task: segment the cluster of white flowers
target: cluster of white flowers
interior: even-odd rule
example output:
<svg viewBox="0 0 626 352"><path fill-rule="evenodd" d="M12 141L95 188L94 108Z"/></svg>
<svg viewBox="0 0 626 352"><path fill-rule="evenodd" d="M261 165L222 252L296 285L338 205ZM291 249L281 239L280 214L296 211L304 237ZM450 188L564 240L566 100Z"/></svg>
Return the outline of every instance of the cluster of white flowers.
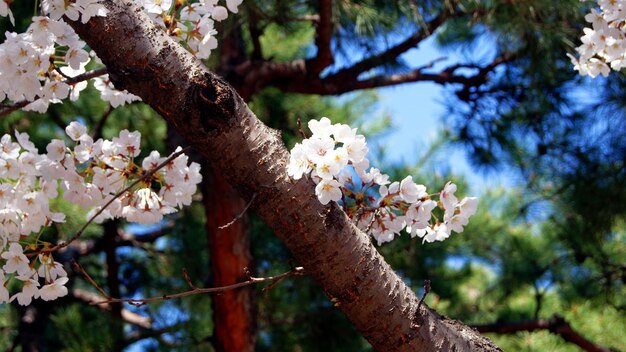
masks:
<svg viewBox="0 0 626 352"><path fill-rule="evenodd" d="M59 103L68 97L74 101L78 99L81 91L87 87L87 81L68 84L67 80L86 72L85 67L92 59L85 49L86 45L69 25L63 21L63 16L85 23L95 16L106 16L107 10L96 0L79 0L72 2L61 0L42 0L41 5L42 16L35 16L26 32L20 34L7 31L5 43L0 44L0 100L7 98L12 101L32 101L23 109L45 113L50 103ZM104 84L96 84L96 88L102 92L102 99L110 102L120 101L120 96L126 97L121 101L130 101L139 99L125 92L110 93L110 87ZM0 15L13 17L6 2L0 0Z"/></svg>
<svg viewBox="0 0 626 352"><path fill-rule="evenodd" d="M574 65L574 69L578 71L582 75L588 75L592 77L596 77L600 74L607 77L611 69L618 71L626 66L626 0L598 0L599 11L595 9L585 16L585 20L592 24L592 28L584 28L584 36L580 38L583 44L576 49L580 57L577 58L570 54L568 54Z"/></svg>
<svg viewBox="0 0 626 352"><path fill-rule="evenodd" d="M226 7L218 5L218 0L200 0L197 2L188 2L184 5L185 1L173 0L135 0L136 3L144 8L153 21L165 29L170 35L174 39L186 45L190 52L200 59L207 59L211 53L217 46L217 42L216 38L217 32L214 26L214 21L220 21L225 20L228 16L227 8L233 13L238 13L238 7L244 0L226 0Z"/></svg>
<svg viewBox="0 0 626 352"><path fill-rule="evenodd" d="M89 210L88 218L93 217L107 202L113 201L95 218L96 222L114 218L122 218L139 223L156 223L162 220L164 214L175 212L177 208L190 204L201 177L198 163L188 164L188 156L181 154L170 161L165 166L139 182L136 187L115 198L118 193L168 159L154 151L138 166L134 160L140 153L140 133L124 130L112 140L99 139L95 142L86 132L86 127L77 122L72 122L65 130L75 145L72 151L63 140L54 139L46 147L47 154L40 154L26 133L15 133L17 143L6 133L0 141L0 304L16 298L21 305L29 304L33 297L49 300L68 294L64 284L68 281L63 266L54 261L47 250L51 244L40 241L39 236L43 228L65 220L64 214L52 212L49 207L50 200L57 197L59 185L65 199ZM6 288L9 278L22 282L22 291L10 297ZM39 279L44 279L45 285L39 289ZM29 252L33 258L32 264L28 258Z"/></svg>
<svg viewBox="0 0 626 352"><path fill-rule="evenodd" d="M369 161L366 157L368 150L364 136L356 134L357 130L345 124L333 124L325 117L320 120L311 120L308 125L313 135L292 148L288 174L296 180L309 173L317 185L315 191L320 202L325 205L332 201L339 202L347 214L360 229L373 236L379 244L390 241L404 229L413 237L418 236L426 242L442 241L450 236L451 231L462 232L470 217L476 212L477 200L473 197L467 197L460 201L455 197L456 186L449 182L439 195L439 202L435 202L427 192L425 186L416 184L409 175L400 182L390 183L388 175L381 173L379 169L369 167ZM443 221L436 219L432 212L437 206L444 211ZM435 223L430 222L434 217Z"/></svg>
<svg viewBox="0 0 626 352"><path fill-rule="evenodd" d="M90 61L89 55L84 49L85 43L79 39L71 27L64 22L51 19L50 17L40 16L35 18L25 33L20 34L7 32L5 42L0 45L0 100L7 98L13 101L37 101L26 106L25 110L45 111L50 103L57 103L68 97L74 100L78 98L80 91L87 87L85 82L79 83L72 86L65 83L65 76L71 76L85 72L84 66Z"/></svg>
<svg viewBox="0 0 626 352"><path fill-rule="evenodd" d="M41 0L41 16L33 16L32 23L25 33L6 32L6 41L0 45L0 103L8 98L12 102L25 101L32 102L22 109L40 112L45 112L51 103L59 103L64 99L77 100L81 91L87 87L87 81L68 84L68 78L73 78L85 72L85 66L93 59L100 63L94 53L90 56L85 49L86 45L63 19L64 16L75 21L79 20L86 24L94 16L107 16L106 8L97 0ZM226 8L235 14L243 0L226 0L226 7L218 6L218 0L202 0L194 3L177 0L135 0L157 24L161 25L174 39L185 44L197 58L206 59L217 46L216 33L213 22L226 19L229 14ZM94 78L94 85L101 93L101 98L115 107L141 99L125 91L116 90L106 76ZM13 24L14 20L9 6L10 1L0 0L0 16L8 16Z"/></svg>

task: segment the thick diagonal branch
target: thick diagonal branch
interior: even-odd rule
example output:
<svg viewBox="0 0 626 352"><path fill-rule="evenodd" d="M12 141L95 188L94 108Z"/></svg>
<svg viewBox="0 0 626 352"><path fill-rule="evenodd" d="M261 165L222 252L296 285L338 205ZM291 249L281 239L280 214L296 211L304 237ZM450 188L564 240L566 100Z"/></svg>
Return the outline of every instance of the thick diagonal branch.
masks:
<svg viewBox="0 0 626 352"><path fill-rule="evenodd" d="M379 351L436 351L440 350L475 351L498 351L495 345L463 324L443 318L423 305L418 309L418 297L387 264L372 244L368 236L356 228L336 204L321 205L314 193L314 183L306 178L295 181L287 176L288 154L277 131L272 130L260 122L231 87L207 69L151 22L131 1L113 0L103 2L110 12L106 18L93 18L86 24L70 23L107 66L113 83L120 89L126 89L139 96L159 113L204 157L208 159L239 192L247 200L258 194L251 206L291 251L300 265L311 269L310 273L368 341Z"/></svg>

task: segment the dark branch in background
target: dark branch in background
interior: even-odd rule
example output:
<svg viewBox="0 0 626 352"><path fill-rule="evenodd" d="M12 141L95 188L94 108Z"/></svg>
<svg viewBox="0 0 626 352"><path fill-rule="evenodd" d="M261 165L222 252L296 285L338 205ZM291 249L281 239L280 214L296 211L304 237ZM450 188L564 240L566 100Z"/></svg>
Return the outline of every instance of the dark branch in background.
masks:
<svg viewBox="0 0 626 352"><path fill-rule="evenodd" d="M332 9L333 0L318 0L319 12L319 20L316 24L316 29L315 44L317 48L316 56L313 59L307 60L306 65L307 74L312 77L316 77L327 67L333 64L334 58L331 49L331 39L333 26Z"/></svg>
<svg viewBox="0 0 626 352"><path fill-rule="evenodd" d="M417 68L410 72L402 74L380 75L361 80L337 80L336 76L320 79L302 80L296 79L289 81L285 79L284 84L279 82L275 84L284 91L309 94L330 95L334 95L341 94L357 90L376 88L407 83L428 81L440 84L460 84L463 86L462 91L468 91L472 88L479 86L487 82L489 74L498 66L514 60L518 56L515 54L505 54L496 58L490 63L484 66L455 64L444 69L439 72L432 73L423 71L432 66L434 62L428 64L422 67ZM468 76L460 74L454 72L462 68L467 68L479 70L476 74ZM290 67L286 67L286 71L293 71L298 68Z"/></svg>
<svg viewBox="0 0 626 352"><path fill-rule="evenodd" d="M98 121L93 129L92 137L94 141L100 138L102 138L102 132L105 124L112 112L113 112L114 108L109 104L109 106L102 116Z"/></svg>
<svg viewBox="0 0 626 352"><path fill-rule="evenodd" d="M107 73L106 67L102 67L88 72L83 73L69 79L62 81L70 85L91 79L96 77L101 76ZM15 102L9 105L4 105L0 106L0 118L7 116L7 115L24 107L40 98L38 96L35 100L31 101L23 101Z"/></svg>
<svg viewBox="0 0 626 352"><path fill-rule="evenodd" d="M383 52L371 56L353 65L323 79L319 78L318 74L333 61L330 45L332 34L332 0L320 0L320 11L325 11L329 13L329 17L317 16L314 22L316 26L316 44L318 51L315 58L308 60L298 59L287 62L264 61L260 64L247 60L235 68L235 73L241 77L241 85L234 84L240 94L246 101L255 93L267 86L275 86L287 92L329 95L335 95L359 89L373 88L377 86L359 88L352 85L362 73L394 60L407 51L414 48L447 20L453 16L463 16L462 12L446 12L425 23L420 30L400 43Z"/></svg>
<svg viewBox="0 0 626 352"><path fill-rule="evenodd" d="M117 237L116 247L131 247L144 248L145 244L154 242L158 239L168 234L173 226L174 224L173 220L168 222L156 230L140 235L136 235L123 232ZM74 250L82 257L94 253L98 253L104 250L103 238L96 238L98 239L80 240L75 241L68 247Z"/></svg>
<svg viewBox="0 0 626 352"><path fill-rule="evenodd" d="M487 81L489 73L493 71L499 65L513 60L517 56L509 54L498 57L491 63L483 67L472 65L454 65L447 68L438 73L422 73L425 67L419 68L405 74L396 74L384 76L377 76L367 79L359 81L355 81L352 85L346 84L347 91L382 87L387 86L422 81L431 81L440 84L458 83L463 85L465 90L482 85ZM475 75L466 76L453 73L460 68L475 68L479 70ZM429 64L426 68L433 65Z"/></svg>
<svg viewBox="0 0 626 352"><path fill-rule="evenodd" d="M547 330L562 337L566 341L575 344L584 350L590 352L610 352L614 350L598 345L588 340L574 329L571 326L562 316L554 315L551 319L545 320L534 320L511 323L498 323L470 326L481 333L512 334L524 331L531 332L539 330Z"/></svg>
<svg viewBox="0 0 626 352"><path fill-rule="evenodd" d="M66 127L68 126L55 108L51 108L47 111L50 119L63 131L65 131Z"/></svg>
<svg viewBox="0 0 626 352"><path fill-rule="evenodd" d="M385 75L377 75L360 79L361 75L388 62L396 60L402 54L415 47L450 18L469 15L461 12L445 12L425 24L422 29L400 43L381 53L373 55L335 73L323 78L311 74L312 65L317 62L323 71L321 56L306 61L298 60L287 62L266 61L259 65L254 64L249 61L244 62L236 68L237 74L243 77L242 84L237 88L245 99L266 86L271 85L275 86L286 92L308 94L331 95L337 95L358 90L369 89L422 81L434 82L440 84L459 84L463 86L458 94L468 95L471 90L487 82L488 76L498 66L513 61L519 57L516 53L505 53L497 57L490 63L484 66L472 64L458 64L452 65L438 72L424 72L425 69L432 68L433 62L406 73ZM327 43L321 37L324 20L317 23L318 32L316 39L319 55L330 55L332 60L332 54L327 46L328 52L323 52L322 44ZM463 68L477 71L472 75L457 74L458 70ZM331 26L328 30L332 34L332 23L328 22L325 26Z"/></svg>
<svg viewBox="0 0 626 352"><path fill-rule="evenodd" d="M153 338L157 337L166 333L178 331L188 324L188 322L184 321L167 327L159 329L144 328L131 332L127 337L124 342L124 347L125 347L141 340L148 338Z"/></svg>
<svg viewBox="0 0 626 352"><path fill-rule="evenodd" d="M445 12L440 14L432 20L427 22L426 26L409 37L402 42L392 47L381 53L368 57L349 67L343 69L328 77L329 81L337 82L348 81L356 81L359 75L383 64L394 61L402 54L414 48L421 42L428 37L447 20L453 15L449 12Z"/></svg>

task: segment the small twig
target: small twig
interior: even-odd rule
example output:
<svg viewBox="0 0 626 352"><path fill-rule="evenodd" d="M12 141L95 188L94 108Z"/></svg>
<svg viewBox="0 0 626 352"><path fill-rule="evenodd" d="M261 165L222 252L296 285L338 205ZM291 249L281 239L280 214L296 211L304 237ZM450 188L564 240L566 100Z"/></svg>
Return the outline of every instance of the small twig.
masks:
<svg viewBox="0 0 626 352"><path fill-rule="evenodd" d="M129 190L131 189L140 182L150 177L159 170L161 169L173 160L190 149L192 147L187 147L173 154L155 168L149 170L143 175L121 191L119 192L95 213L81 228L74 236L67 241L61 243L48 249L46 249L32 253L27 254L27 256L31 256L36 255L42 252L52 252L66 247L79 238L90 224L116 199L123 195Z"/></svg>
<svg viewBox="0 0 626 352"><path fill-rule="evenodd" d="M107 299L111 299L111 298L102 287L95 282L95 281L78 262L72 259L71 262L75 268L77 270L84 276L89 283L93 286Z"/></svg>
<svg viewBox="0 0 626 352"><path fill-rule="evenodd" d="M64 78L65 78L66 81L68 81L72 79L73 78L69 76L62 72L59 66L55 65L54 64L54 68L55 72L56 72Z"/></svg>
<svg viewBox="0 0 626 352"><path fill-rule="evenodd" d="M183 267L182 272L183 276L185 280L189 287L193 290L197 289L197 287L192 283L188 273L185 267L184 269Z"/></svg>
<svg viewBox="0 0 626 352"><path fill-rule="evenodd" d="M418 312L420 308L431 288L430 284L430 280L426 279L425 281L424 279L424 292L418 304L417 310Z"/></svg>
<svg viewBox="0 0 626 352"><path fill-rule="evenodd" d="M258 278L256 277L250 277L248 280L234 284L220 287L206 288L196 288L188 291L142 299L135 299L113 298L105 294L106 300L91 303L92 305L96 305L114 303L128 303L135 306L141 306L151 302L174 299L198 294L223 292L236 289L242 287L254 285L267 282L275 283L291 276L301 276L305 274L303 267L297 267L289 271L275 276ZM89 281L98 289L98 285Z"/></svg>
<svg viewBox="0 0 626 352"><path fill-rule="evenodd" d="M302 127L302 123L300 118L297 119L297 124L298 130L301 135L303 139L307 139L307 136Z"/></svg>
<svg viewBox="0 0 626 352"><path fill-rule="evenodd" d="M432 60L426 64L415 69L416 70L422 71L422 70L434 67L435 63L442 62L440 61L445 61L449 58L445 56L441 56L443 57L439 57Z"/></svg>
<svg viewBox="0 0 626 352"><path fill-rule="evenodd" d="M250 200L246 205L244 209L230 222L224 225L218 227L218 229L222 230L231 226L237 221L242 218L255 199L258 193L254 193Z"/></svg>
<svg viewBox="0 0 626 352"><path fill-rule="evenodd" d="M367 234L368 234L372 227L376 219L376 218L380 213L380 208L377 208L374 212L372 216L372 218L367 227L363 232Z"/></svg>

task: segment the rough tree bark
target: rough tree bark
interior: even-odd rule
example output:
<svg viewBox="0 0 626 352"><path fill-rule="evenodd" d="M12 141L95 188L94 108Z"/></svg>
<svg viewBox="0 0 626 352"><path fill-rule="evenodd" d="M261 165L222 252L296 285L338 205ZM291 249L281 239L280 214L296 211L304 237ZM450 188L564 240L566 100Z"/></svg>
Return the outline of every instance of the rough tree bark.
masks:
<svg viewBox="0 0 626 352"><path fill-rule="evenodd" d="M323 207L314 195L314 184L308 179L293 181L287 175L288 152L279 138L279 133L262 124L233 89L152 24L149 18L130 1L112 0L103 2L110 12L106 18L93 18L86 24L71 22L72 26L108 67L109 76L116 86L138 95L173 125L176 131L215 166L246 200L256 196L252 206L288 247L294 256L317 281L369 342L379 351L500 351L491 341L461 323L441 317L424 305L418 308L418 298L376 251L368 236L353 226L345 214L335 203Z"/></svg>

